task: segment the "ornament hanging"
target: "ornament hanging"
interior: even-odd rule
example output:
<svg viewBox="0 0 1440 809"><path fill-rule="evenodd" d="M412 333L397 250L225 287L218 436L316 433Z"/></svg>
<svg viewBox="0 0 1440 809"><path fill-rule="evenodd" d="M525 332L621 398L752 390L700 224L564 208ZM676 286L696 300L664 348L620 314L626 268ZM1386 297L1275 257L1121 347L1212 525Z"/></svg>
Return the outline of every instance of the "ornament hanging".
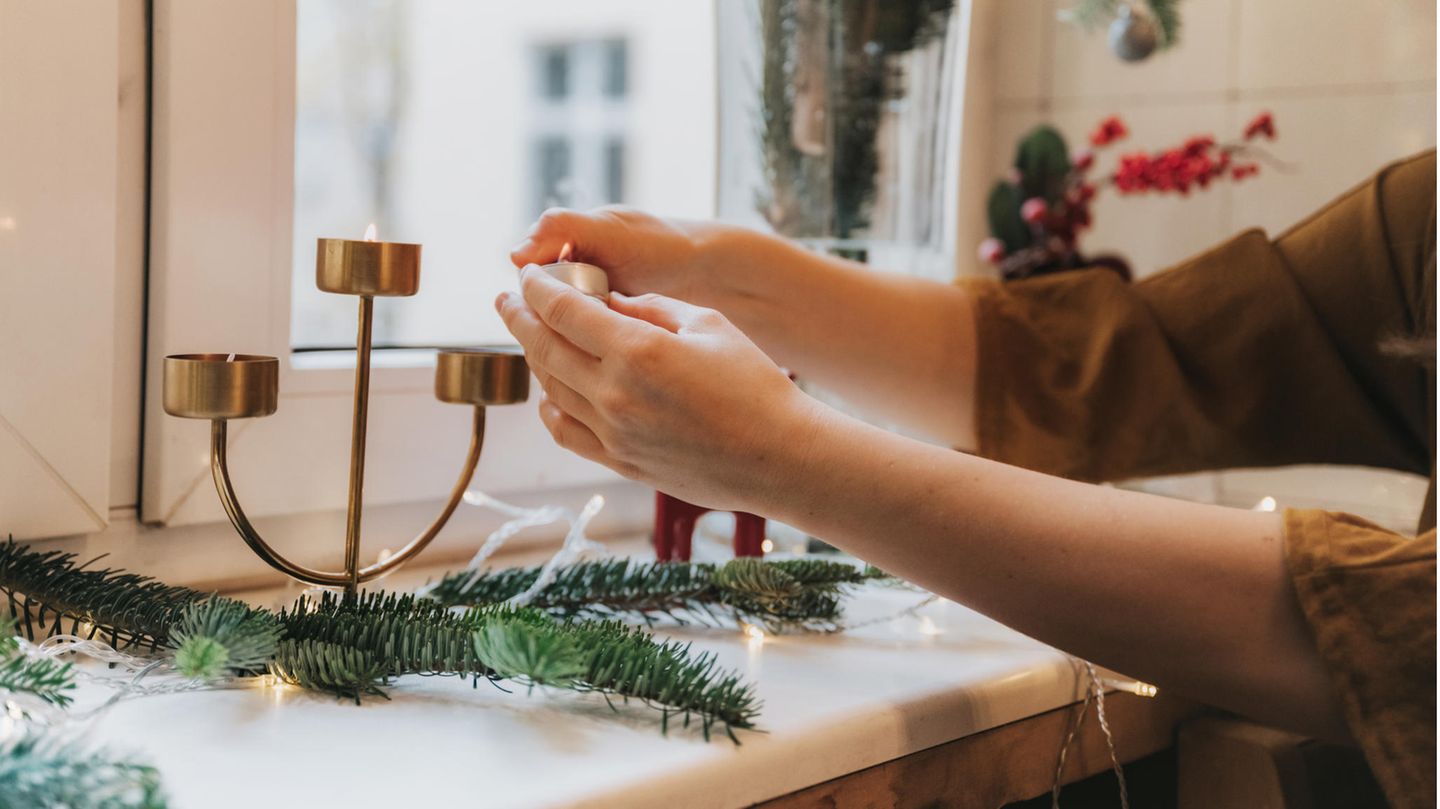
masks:
<svg viewBox="0 0 1440 809"><path fill-rule="evenodd" d="M1176 44L1180 25L1178 10L1179 0L1078 0L1075 4L1060 13L1061 19L1074 24L1087 31L1108 27L1108 41L1113 52L1121 59L1128 62L1142 61L1157 51L1164 50Z"/></svg>
<svg viewBox="0 0 1440 809"><path fill-rule="evenodd" d="M1159 30L1153 18L1146 12L1133 5L1127 4L1121 6L1115 19L1109 27L1109 43L1112 50L1120 59L1129 62L1140 61L1150 56L1159 44L1160 36Z"/></svg>

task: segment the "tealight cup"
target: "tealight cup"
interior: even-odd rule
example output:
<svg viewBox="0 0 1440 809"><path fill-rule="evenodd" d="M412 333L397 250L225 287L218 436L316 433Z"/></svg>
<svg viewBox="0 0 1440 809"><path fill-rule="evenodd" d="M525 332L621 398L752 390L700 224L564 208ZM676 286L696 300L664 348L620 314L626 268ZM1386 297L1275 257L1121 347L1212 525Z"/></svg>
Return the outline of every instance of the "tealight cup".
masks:
<svg viewBox="0 0 1440 809"><path fill-rule="evenodd" d="M320 290L333 293L382 297L412 296L418 292L420 267L421 245L376 241L323 238L317 241L316 284Z"/></svg>
<svg viewBox="0 0 1440 809"><path fill-rule="evenodd" d="M170 355L163 359L163 409L169 414L178 417L213 420L269 416L276 412L278 396L278 360L273 356L211 353Z"/></svg>
<svg viewBox="0 0 1440 809"><path fill-rule="evenodd" d="M524 355L518 347L498 346L476 349L443 349L438 352L435 379L435 396L442 402L486 406L518 403L528 400L530 375Z"/></svg>

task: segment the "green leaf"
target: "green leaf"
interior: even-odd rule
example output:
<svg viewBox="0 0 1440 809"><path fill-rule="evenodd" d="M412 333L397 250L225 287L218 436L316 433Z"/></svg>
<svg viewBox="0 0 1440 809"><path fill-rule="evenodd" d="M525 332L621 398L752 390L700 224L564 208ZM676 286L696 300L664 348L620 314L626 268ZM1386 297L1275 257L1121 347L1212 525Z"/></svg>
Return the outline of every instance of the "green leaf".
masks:
<svg viewBox="0 0 1440 809"><path fill-rule="evenodd" d="M1068 148L1061 134L1053 127L1042 125L1031 130L1018 144L1014 165L1021 175L1023 199L1041 197L1051 204L1059 201L1063 193L1066 178L1071 168Z"/></svg>
<svg viewBox="0 0 1440 809"><path fill-rule="evenodd" d="M1032 245L1034 240L1033 232L1020 216L1020 208L1023 201L1019 188L1009 183L999 182L993 187L987 203L987 213L991 234L1003 243L1007 253L1012 253Z"/></svg>

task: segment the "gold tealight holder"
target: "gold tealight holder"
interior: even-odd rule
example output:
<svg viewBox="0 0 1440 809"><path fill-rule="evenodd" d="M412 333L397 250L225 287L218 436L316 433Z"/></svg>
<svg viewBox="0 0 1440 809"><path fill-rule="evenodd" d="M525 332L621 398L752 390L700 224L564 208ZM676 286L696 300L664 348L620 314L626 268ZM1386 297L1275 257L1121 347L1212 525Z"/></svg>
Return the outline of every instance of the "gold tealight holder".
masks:
<svg viewBox="0 0 1440 809"><path fill-rule="evenodd" d="M372 565L359 566L374 296L412 296L419 290L420 245L363 240L319 239L317 248L316 283L322 291L359 296L358 333L344 568L340 571L316 570L287 560L258 534L240 506L230 479L227 461L227 426L230 419L270 416L278 409L278 361L276 357L242 354L183 354L167 356L164 361L163 405L167 414L211 421L211 470L217 492L232 525L254 552L275 569L308 584L356 590L360 584L387 574L420 553L442 530L458 506L478 464L483 444L486 406L524 402L528 398L529 370L519 349L448 349L438 352L434 392L440 401L475 407L469 450L459 477L436 520L399 551Z"/></svg>

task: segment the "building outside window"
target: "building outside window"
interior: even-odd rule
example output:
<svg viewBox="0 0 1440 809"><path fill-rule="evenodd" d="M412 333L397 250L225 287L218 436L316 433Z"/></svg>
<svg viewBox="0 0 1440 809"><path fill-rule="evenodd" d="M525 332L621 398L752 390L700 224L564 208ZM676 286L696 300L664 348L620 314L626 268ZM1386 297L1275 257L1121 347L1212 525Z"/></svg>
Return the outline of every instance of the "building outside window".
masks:
<svg viewBox="0 0 1440 809"><path fill-rule="evenodd" d="M424 243L421 289L416 298L377 300L375 340L382 347L511 342L490 304L499 291L515 286L507 252L545 208L556 205L583 208L621 202L672 216L703 217L714 215L715 145L713 138L715 112L714 9L710 2L663 4L632 0L598 4L575 0L536 0L523 4L422 3L411 0L302 0L297 4L295 165L291 345L301 351L354 345L354 301L316 291L312 275L316 237L357 237L374 221L381 239Z"/></svg>

